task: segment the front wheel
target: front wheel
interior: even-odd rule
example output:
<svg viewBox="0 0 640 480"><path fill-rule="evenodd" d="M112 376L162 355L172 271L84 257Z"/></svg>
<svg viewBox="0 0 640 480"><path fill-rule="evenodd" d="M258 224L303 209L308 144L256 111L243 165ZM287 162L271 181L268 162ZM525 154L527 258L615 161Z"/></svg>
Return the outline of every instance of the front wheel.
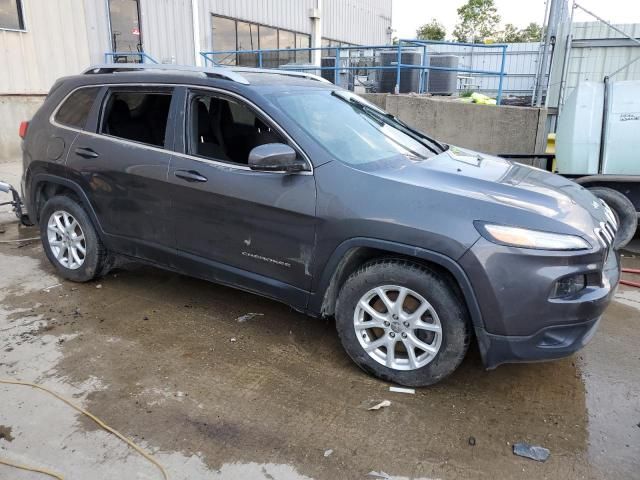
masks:
<svg viewBox="0 0 640 480"><path fill-rule="evenodd" d="M466 306L444 277L423 266L402 260L386 259L369 262L348 278L340 292L336 309L336 326L343 346L351 358L364 370L384 380L407 386L426 386L438 382L453 372L463 360L469 345L471 331Z"/></svg>

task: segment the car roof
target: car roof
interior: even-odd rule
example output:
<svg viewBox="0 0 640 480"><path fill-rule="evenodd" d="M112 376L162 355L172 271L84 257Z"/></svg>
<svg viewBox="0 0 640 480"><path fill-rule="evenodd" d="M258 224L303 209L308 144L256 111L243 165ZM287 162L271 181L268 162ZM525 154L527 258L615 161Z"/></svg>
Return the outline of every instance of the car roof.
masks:
<svg viewBox="0 0 640 480"><path fill-rule="evenodd" d="M207 67L149 64L106 64L93 66L84 71L82 75L72 77L80 83L97 83L96 81L107 83L143 83L147 82L158 83L187 83L197 85L205 85L210 84L210 80L227 80L238 86L250 88L267 86L288 88L292 86L307 87L335 87L322 77L307 72L243 67L223 67L219 66Z"/></svg>

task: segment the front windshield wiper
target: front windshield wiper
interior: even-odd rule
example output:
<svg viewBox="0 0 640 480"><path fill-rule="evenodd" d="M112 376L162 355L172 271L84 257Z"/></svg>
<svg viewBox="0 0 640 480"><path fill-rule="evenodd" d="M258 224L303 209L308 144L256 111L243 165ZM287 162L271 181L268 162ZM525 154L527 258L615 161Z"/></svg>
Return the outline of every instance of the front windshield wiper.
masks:
<svg viewBox="0 0 640 480"><path fill-rule="evenodd" d="M393 115L377 107L371 106L359 101L350 94L337 90L333 90L332 95L360 109L376 120L378 123L382 122L388 124L397 128L416 140L435 154L438 154L448 150L448 145L444 145L432 138L414 129ZM430 144L425 143L423 140L427 140Z"/></svg>

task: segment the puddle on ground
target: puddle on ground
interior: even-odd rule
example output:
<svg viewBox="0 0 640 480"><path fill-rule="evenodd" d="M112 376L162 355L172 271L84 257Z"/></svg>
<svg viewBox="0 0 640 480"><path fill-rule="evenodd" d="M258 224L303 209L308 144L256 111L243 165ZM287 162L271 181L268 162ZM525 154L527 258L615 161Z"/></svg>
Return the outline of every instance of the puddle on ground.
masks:
<svg viewBox="0 0 640 480"><path fill-rule="evenodd" d="M120 269L97 283L75 284L58 278L37 244L21 248L0 246L0 264L7 273L0 277L0 376L39 382L71 398L150 451L168 469L171 479L304 479L365 478L370 471L387 472L391 478L596 478L607 477L630 478L638 465L640 434L626 428L639 422L637 332L628 325L636 310L625 304L612 307L593 343L581 355L551 363L503 366L491 372L483 371L477 350L473 349L459 371L439 385L409 395L388 392L389 385L361 373L342 351L332 322L309 319L269 300L200 281L148 268ZM0 442L0 456L87 478L161 478L157 470L132 450L59 401L24 387L0 385L0 425L12 425L12 443ZM544 465L512 456L511 445L520 440L550 448L552 457ZM392 405L378 411L364 411L361 404L388 399ZM259 321L238 322L248 312L261 312ZM622 362L616 352L625 353Z"/></svg>

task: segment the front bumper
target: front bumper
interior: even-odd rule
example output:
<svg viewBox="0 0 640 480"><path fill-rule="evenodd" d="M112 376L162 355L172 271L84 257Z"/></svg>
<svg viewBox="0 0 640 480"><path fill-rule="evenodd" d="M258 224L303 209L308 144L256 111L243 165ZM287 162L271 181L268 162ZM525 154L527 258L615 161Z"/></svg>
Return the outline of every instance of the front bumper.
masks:
<svg viewBox="0 0 640 480"><path fill-rule="evenodd" d="M461 259L461 264L469 276L478 300L484 324L474 326L485 366L490 369L504 363L527 362L557 359L571 355L588 343L596 332L601 316L613 297L620 278L620 268L618 255L614 250L607 253L602 249L586 252L561 252L535 251L495 245L481 238ZM550 298L550 292L558 279L574 274L587 274L591 278L597 277L597 281L590 284L580 292L570 297L555 299Z"/></svg>

